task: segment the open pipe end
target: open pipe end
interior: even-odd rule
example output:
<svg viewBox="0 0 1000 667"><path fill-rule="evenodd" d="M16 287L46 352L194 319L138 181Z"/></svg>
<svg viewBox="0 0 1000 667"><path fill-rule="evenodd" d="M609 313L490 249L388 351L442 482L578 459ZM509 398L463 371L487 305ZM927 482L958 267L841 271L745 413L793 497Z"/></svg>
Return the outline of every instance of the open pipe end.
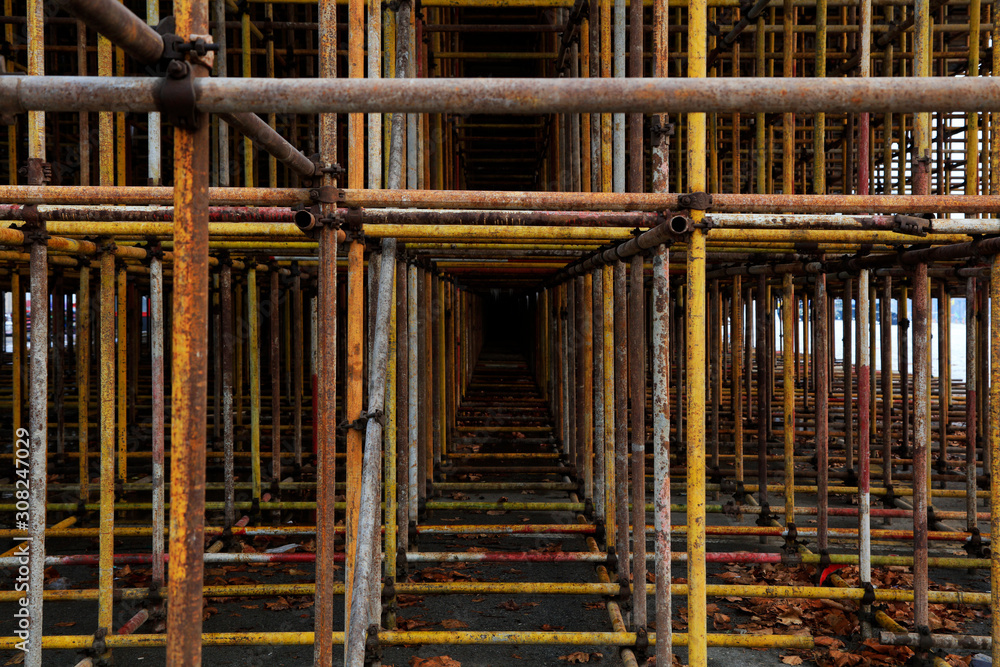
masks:
<svg viewBox="0 0 1000 667"><path fill-rule="evenodd" d="M693 220L690 217L682 215L675 215L670 218L668 224L672 233L679 236L689 233L693 230L694 226Z"/></svg>
<svg viewBox="0 0 1000 667"><path fill-rule="evenodd" d="M314 214L307 210L300 210L295 212L293 222L301 231L311 231L318 228L319 224L318 220Z"/></svg>

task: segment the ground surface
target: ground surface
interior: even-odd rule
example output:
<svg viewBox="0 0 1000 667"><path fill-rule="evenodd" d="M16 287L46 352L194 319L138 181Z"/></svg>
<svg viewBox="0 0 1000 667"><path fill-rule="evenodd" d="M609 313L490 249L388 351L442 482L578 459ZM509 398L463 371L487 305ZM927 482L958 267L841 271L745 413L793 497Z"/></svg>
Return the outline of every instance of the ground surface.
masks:
<svg viewBox="0 0 1000 667"><path fill-rule="evenodd" d="M749 667L798 664L841 667L899 665L907 661L910 650L861 643L856 604L849 601L710 597L709 632L759 635L804 633L817 639L815 650L764 650L711 648L708 664L721 667ZM451 595L400 596L396 624L406 630L531 630L612 631L604 598L590 595ZM382 664L432 667L590 664L621 665L617 647L493 645L386 647ZM312 632L315 612L311 596L262 597L206 600L203 631L209 633L257 631ZM422 563L411 564L405 577L410 581L599 582L594 563ZM586 552L589 544L581 535L421 535L417 547L420 552ZM204 647L203 664L257 667L312 665L312 646ZM211 565L206 568L206 585L313 583L315 571L312 562L289 565ZM575 524L580 516L573 511L545 511L436 509L428 513L425 524ZM709 584L817 584L815 567L779 564L755 565L709 564ZM43 634L90 634L96 625L97 602L46 603ZM932 631L988 634L989 614L985 608L932 605ZM568 491L444 491L438 497L457 501L562 502L571 498ZM987 571L932 570L932 589L989 591ZM774 537L762 544L757 536L709 537L708 551L780 552L782 541ZM56 567L46 572L47 587L97 588L96 567ZM113 664L124 667L164 664L165 651L161 649L116 649ZM449 474L446 481L564 481L560 474L521 474L512 469L496 477ZM876 568L875 578L880 588L913 588L909 567ZM96 539L50 539L49 554L97 553ZM144 566L116 567L116 587L141 587L149 585L150 569ZM554 452L555 444L519 444L525 435L512 434L492 451ZM709 513L709 525L753 526L756 516ZM46 651L44 665L74 665L83 655L73 651ZM142 607L138 601L120 601L115 604L114 626L118 628ZM884 605L883 610L911 630L912 609L906 602ZM537 387L525 386L523 377L492 399L501 400L504 395L537 396ZM119 553L149 552L148 540L120 539L115 545ZM12 635L14 604L0 604L0 635ZM687 631L686 600L674 598L674 631ZM242 549L260 551L293 541L286 538L248 540ZM965 556L960 544L934 542L932 556ZM475 434L456 442L456 453L488 451L474 443ZM551 417L533 421L494 416L490 424L551 424ZM909 555L909 547L875 543L873 553ZM938 509L963 509L962 500L938 499ZM0 571L0 590L13 589L10 571ZM856 518L834 518L831 527L854 527ZM674 564L674 583L684 583L686 566ZM838 572L852 585L858 581L856 567ZM967 664L970 651L946 658L954 665ZM335 627L343 627L342 599L337 597ZM833 542L832 553L851 553L851 544ZM911 519L893 519L890 528L912 528ZM0 665L14 663L18 655L0 651ZM497 374L504 360L487 374L492 384L503 383ZM815 517L800 516L799 527L814 527ZM157 622L153 619L138 632L157 632ZM298 552L310 551L309 537L303 537ZM655 599L650 595L648 616L655 619ZM671 523L685 524L685 514L676 512ZM800 495L799 506L809 506L815 499ZM682 538L673 542L674 551L685 552ZM678 662L686 662L686 649L677 648ZM308 515L283 518L308 524ZM464 414L474 418L480 411L473 405ZM673 502L684 504L684 495L675 491ZM850 505L852 499L842 496L841 505ZM726 503L725 495L708 503ZM814 538L804 542L815 551Z"/></svg>

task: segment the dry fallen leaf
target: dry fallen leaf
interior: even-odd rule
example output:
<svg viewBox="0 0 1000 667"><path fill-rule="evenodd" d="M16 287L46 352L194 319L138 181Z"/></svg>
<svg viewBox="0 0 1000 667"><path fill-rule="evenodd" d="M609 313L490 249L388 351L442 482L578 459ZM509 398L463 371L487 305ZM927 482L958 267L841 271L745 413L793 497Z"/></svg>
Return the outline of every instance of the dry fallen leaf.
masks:
<svg viewBox="0 0 1000 667"><path fill-rule="evenodd" d="M452 630L464 628L469 628L468 624L456 619L447 619L441 622L441 626L446 629Z"/></svg>
<svg viewBox="0 0 1000 667"><path fill-rule="evenodd" d="M410 667L461 667L461 663L447 656L439 656L428 658L420 658L415 656L410 658L409 663Z"/></svg>
<svg viewBox="0 0 1000 667"><path fill-rule="evenodd" d="M586 663L590 662L590 654L588 653L578 651L560 657L557 659L571 663Z"/></svg>
<svg viewBox="0 0 1000 667"><path fill-rule="evenodd" d="M397 629L409 631L415 628L429 625L428 622L412 619L397 617L396 621Z"/></svg>
<svg viewBox="0 0 1000 667"><path fill-rule="evenodd" d="M270 610L277 611L281 611L289 609L291 606L286 598L280 596L276 601L270 602L265 602L265 607Z"/></svg>
<svg viewBox="0 0 1000 667"><path fill-rule="evenodd" d="M801 657L794 655L788 655L782 657L782 663L789 665L800 665L803 663L803 659Z"/></svg>

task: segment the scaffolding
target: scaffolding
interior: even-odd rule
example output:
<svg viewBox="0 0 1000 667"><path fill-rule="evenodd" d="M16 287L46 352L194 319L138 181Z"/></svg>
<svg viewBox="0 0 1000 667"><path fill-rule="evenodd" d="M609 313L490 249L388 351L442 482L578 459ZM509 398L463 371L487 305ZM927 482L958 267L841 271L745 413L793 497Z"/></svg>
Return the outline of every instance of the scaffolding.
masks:
<svg viewBox="0 0 1000 667"><path fill-rule="evenodd" d="M945 665L948 653L986 651L999 660L1000 557L990 543L1000 524L1000 289L1000 65L998 7L975 0L600 0L308 0L127 0L4 0L0 90L0 300L5 322L0 350L0 511L1 563L13 585L0 599L15 619L0 648L23 651L28 667L64 663L69 649L83 665L105 664L117 650L144 649L161 665L201 665L203 646L306 646L314 664L379 664L383 647L506 644L610 647L622 664L709 664L710 647L813 649L814 632L737 633L712 620L711 599L827 600L851 615L861 639L910 648L921 664ZM610 630L418 629L396 625L402 599L416 595L597 596ZM313 629L204 632L207 600L311 598ZM590 564L590 582L507 576L502 582L412 577L426 563ZM219 582L205 571L248 563L286 574L312 563L311 582ZM97 616L72 635L41 626L55 605L96 601ZM746 565L809 573L812 579L711 583L719 567ZM940 628L933 605L982 608L991 618L989 631ZM46 567L96 568L97 580L53 587ZM506 541L507 548L448 549L441 536ZM517 547L519 537L564 539L574 550ZM989 571L978 586L942 586L952 572ZM123 584L117 574L129 566L149 572L145 586ZM906 587L879 585L886 567L913 575ZM501 493L540 494L537 501L510 500Z"/></svg>

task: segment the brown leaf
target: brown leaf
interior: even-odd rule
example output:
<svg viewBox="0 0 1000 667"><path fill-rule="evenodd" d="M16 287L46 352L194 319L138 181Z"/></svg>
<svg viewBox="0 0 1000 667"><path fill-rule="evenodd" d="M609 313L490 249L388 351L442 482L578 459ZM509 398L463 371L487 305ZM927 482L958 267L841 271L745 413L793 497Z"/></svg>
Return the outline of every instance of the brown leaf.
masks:
<svg viewBox="0 0 1000 667"><path fill-rule="evenodd" d="M69 621L63 621L65 622L60 622L54 623L55 627L70 627L74 626L77 622Z"/></svg>
<svg viewBox="0 0 1000 667"><path fill-rule="evenodd" d="M519 604L511 600L509 600L498 605L498 607L509 611L517 611L523 608L530 607L538 606L540 604L536 602L528 602Z"/></svg>
<svg viewBox="0 0 1000 667"><path fill-rule="evenodd" d="M782 656L782 663L789 665L800 665L803 663L803 659L801 657L794 655L788 655L786 656Z"/></svg>
<svg viewBox="0 0 1000 667"><path fill-rule="evenodd" d="M397 594L397 603L399 607L406 607L420 605L423 603L423 596L401 594Z"/></svg>
<svg viewBox="0 0 1000 667"><path fill-rule="evenodd" d="M565 626L555 626L548 624L544 624L540 627L542 631L550 631L548 632L554 631L563 630Z"/></svg>
<svg viewBox="0 0 1000 667"><path fill-rule="evenodd" d="M799 610L793 607L782 611L778 617L778 622L784 625L802 625L803 623Z"/></svg>
<svg viewBox="0 0 1000 667"><path fill-rule="evenodd" d="M456 619L447 619L441 622L441 626L446 629L453 630L464 628L469 628L468 624Z"/></svg>
<svg viewBox="0 0 1000 667"><path fill-rule="evenodd" d="M428 658L420 658L415 656L410 658L409 663L410 667L461 667L461 663L447 656L439 656Z"/></svg>
<svg viewBox="0 0 1000 667"><path fill-rule="evenodd" d="M588 653L578 651L560 657L557 659L571 663L586 663L590 662L590 654Z"/></svg>
<svg viewBox="0 0 1000 667"><path fill-rule="evenodd" d="M822 636L815 636L814 639L814 643L818 645L826 646L832 648L838 648L844 645L842 641L832 637Z"/></svg>
<svg viewBox="0 0 1000 667"><path fill-rule="evenodd" d="M283 597L279 597L276 601L270 602L265 602L265 608L276 611L282 611L291 608L291 606L287 599Z"/></svg>
<svg viewBox="0 0 1000 667"><path fill-rule="evenodd" d="M713 616L714 629L719 630L725 630L730 629L731 626L729 625L731 620L730 616L720 613L715 613Z"/></svg>

